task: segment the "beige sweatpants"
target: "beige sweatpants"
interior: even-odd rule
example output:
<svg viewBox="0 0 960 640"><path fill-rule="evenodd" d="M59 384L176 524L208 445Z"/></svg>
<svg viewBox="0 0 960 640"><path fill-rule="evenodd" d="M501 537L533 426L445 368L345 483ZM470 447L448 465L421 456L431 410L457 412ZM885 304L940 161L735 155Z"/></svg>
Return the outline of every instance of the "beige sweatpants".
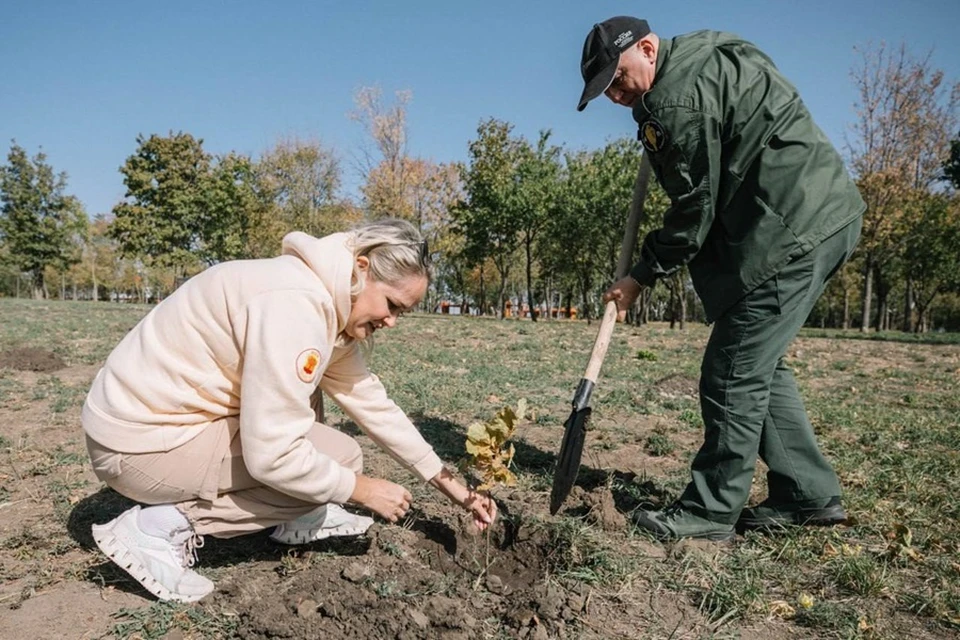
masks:
<svg viewBox="0 0 960 640"><path fill-rule="evenodd" d="M198 437L168 452L129 454L108 449L87 437L87 446L97 477L119 493L135 501L151 505L174 504L189 520L198 534L226 538L251 533L295 519L320 506L293 497L263 485L252 478L244 465L237 418L226 418L211 423ZM341 432L318 422L307 436L317 450L357 473L362 472L362 453L357 441Z"/></svg>

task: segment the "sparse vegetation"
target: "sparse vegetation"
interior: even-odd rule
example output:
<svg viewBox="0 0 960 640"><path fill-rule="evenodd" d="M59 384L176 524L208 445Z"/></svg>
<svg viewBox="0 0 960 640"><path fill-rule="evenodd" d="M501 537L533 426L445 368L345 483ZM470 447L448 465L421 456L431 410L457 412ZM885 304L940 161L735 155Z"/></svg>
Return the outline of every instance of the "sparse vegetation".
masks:
<svg viewBox="0 0 960 640"><path fill-rule="evenodd" d="M801 336L788 355L824 449L839 470L851 521L846 527L784 531L774 535L748 534L730 549L656 543L621 524L611 527L584 518L581 497L608 493L622 518L635 508L660 507L678 497L689 477L688 465L702 436L695 394L695 370L708 330L692 326L681 336L660 325L618 328L619 347L607 353L581 472L569 509L552 518L546 515L552 469L572 388L594 337L593 327L577 322L512 323L413 314L378 344L370 365L444 459L461 457L469 424L485 420L511 398L530 398L537 410L513 440L515 486L497 490L502 518L490 550L490 573L498 578L480 590L489 598L515 599L509 588L534 589L545 612L558 589L557 620L570 602L604 607L571 614L570 622L586 637L607 637L588 626L603 623L588 611L616 611L620 617L651 616L651 634L668 637L674 628L655 621L649 593L663 593L685 610L682 631L692 637L735 636L743 629L778 625L802 637L953 637L960 629L960 505L952 497L960 494L960 341L944 339L940 344L848 340L838 334ZM129 579L103 562L88 538L89 524L130 504L93 479L78 423L83 391L96 371L95 360L143 315L144 307L0 300L0 343L3 347L56 345L70 368L47 373L0 371L0 584L0 606L29 606L37 592L51 593L76 580L105 589L134 590ZM238 581L244 586L220 595L216 606L178 607L149 602L100 621L99 631L120 638L160 638L176 628L186 637L233 637L242 626L249 637L263 637L267 631L249 631L251 606L236 593L258 592L257 608L311 585L321 576L333 581L322 588L344 588L408 608L419 601L408 594L469 600L478 565L455 565L459 517L359 434L371 471L411 487L418 515L402 527L384 527L375 538L287 551L256 535L227 542L209 541L201 554L200 571L224 584ZM494 637L514 622L492 613L490 622L475 614L477 637ZM361 560L377 572L352 584L340 578L341 567ZM530 564L521 587L509 585L518 557ZM639 362L635 356L641 347L670 356ZM754 500L764 497L763 467L757 473ZM345 417L331 407L331 422L352 429ZM274 613L298 617L294 601Z"/></svg>

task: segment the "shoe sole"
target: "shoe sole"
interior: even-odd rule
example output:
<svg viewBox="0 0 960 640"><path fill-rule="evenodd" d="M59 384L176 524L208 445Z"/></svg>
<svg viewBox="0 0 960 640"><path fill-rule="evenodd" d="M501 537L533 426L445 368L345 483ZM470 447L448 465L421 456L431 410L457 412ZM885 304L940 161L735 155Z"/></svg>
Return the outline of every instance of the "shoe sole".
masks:
<svg viewBox="0 0 960 640"><path fill-rule="evenodd" d="M730 532L709 534L700 536L688 536L679 539L688 539L705 540L715 542L731 542L735 540L736 536L735 530Z"/></svg>
<svg viewBox="0 0 960 640"><path fill-rule="evenodd" d="M736 532L704 534L702 535L693 535L677 537L670 534L658 534L650 531L659 542L678 542L684 540L695 540L724 543L734 541L736 537Z"/></svg>
<svg viewBox="0 0 960 640"><path fill-rule="evenodd" d="M270 534L269 538L276 542L287 545L295 545L306 544L334 537L356 537L366 533L373 521L365 526L311 530L298 530L288 534L277 535L276 533Z"/></svg>
<svg viewBox="0 0 960 640"><path fill-rule="evenodd" d="M170 591L153 578L131 553L127 546L122 543L113 533L108 525L92 525L92 531L94 540L101 551L113 562L127 573L152 594L162 600L186 603L198 601L206 595L186 596Z"/></svg>
<svg viewBox="0 0 960 640"><path fill-rule="evenodd" d="M796 514L791 518L786 517L781 519L770 518L758 519L740 519L737 524L738 528L747 529L768 529L785 528L795 526L833 526L841 524L847 520L847 515L842 505L832 505L805 516L801 513Z"/></svg>

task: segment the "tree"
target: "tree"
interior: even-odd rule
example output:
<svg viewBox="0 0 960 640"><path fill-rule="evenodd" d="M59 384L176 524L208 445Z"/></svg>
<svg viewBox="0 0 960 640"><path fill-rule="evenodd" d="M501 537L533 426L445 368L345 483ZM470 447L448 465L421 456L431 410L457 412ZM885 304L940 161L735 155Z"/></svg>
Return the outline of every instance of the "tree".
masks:
<svg viewBox="0 0 960 640"><path fill-rule="evenodd" d="M221 261L253 257L250 240L251 227L260 206L255 189L253 163L249 157L232 153L219 158L204 184L203 202L206 214L199 221L200 256L208 264L213 264Z"/></svg>
<svg viewBox="0 0 960 640"><path fill-rule="evenodd" d="M253 257L268 257L278 254L282 237L291 231L298 230L319 237L344 230L361 219L361 212L339 196L342 179L340 162L335 153L317 141L293 139L279 141L274 147L263 154L253 169L256 195L259 201L259 206L250 225L249 254Z"/></svg>
<svg viewBox="0 0 960 640"><path fill-rule="evenodd" d="M466 195L465 203L457 208L457 223L466 235L466 251L478 266L487 257L492 258L500 278L499 297L500 316L505 317L506 287L515 252L518 246L521 221L518 211L518 199L515 189L516 171L519 153L517 141L510 136L512 125L492 118L480 123L478 130L478 138L469 143L470 165L464 165L462 178Z"/></svg>
<svg viewBox="0 0 960 640"><path fill-rule="evenodd" d="M103 299L104 290L113 288L115 284L118 258L116 245L109 236L109 223L103 215L97 215L88 227L84 236L83 248L77 274L78 280L85 288L89 287L91 300L96 301Z"/></svg>
<svg viewBox="0 0 960 640"><path fill-rule="evenodd" d="M8 164L0 168L0 238L5 246L8 258L18 271L28 272L32 276L34 298L48 297L44 275L48 266L63 271L78 259L72 242L82 230L86 217L83 207L76 198L65 194L67 175L63 172L56 174L46 160L46 155L39 151L31 161L24 150L14 140L8 155Z"/></svg>
<svg viewBox="0 0 960 640"><path fill-rule="evenodd" d="M204 233L211 225L205 202L211 168L211 158L202 148L203 141L183 132L162 137L155 134L147 138L140 134L137 138L138 149L129 157L121 168L126 188L126 200L113 208L114 219L109 234L115 240L122 255L141 259L148 263L173 267L177 275L184 275L190 266L197 264L196 251L202 247Z"/></svg>
<svg viewBox="0 0 960 640"><path fill-rule="evenodd" d="M515 188L518 200L516 210L525 256L525 267L527 299L532 321L536 321L533 280L534 255L540 233L546 225L550 214L550 209L555 199L559 185L560 165L559 160L561 151L560 147L548 144L551 133L548 129L540 132L538 141L535 148L525 139L519 140Z"/></svg>
<svg viewBox="0 0 960 640"><path fill-rule="evenodd" d="M376 148L376 153L366 149L361 149L360 169L364 182L361 188L368 213L373 218L389 216L410 220L413 216L408 195L413 166L406 153L407 137L406 110L413 94L407 90L395 92L395 102L391 105L384 104L381 87L376 86L360 88L354 95L355 110L348 115L362 125Z"/></svg>
<svg viewBox="0 0 960 640"><path fill-rule="evenodd" d="M565 154L565 168L555 204L551 210L542 250L544 270L553 274L566 298L569 313L573 291L578 291L581 296L581 317L590 318L587 302L600 262L596 246L601 224L595 210L595 197L599 191L598 178L599 171L595 161L596 152L576 151Z"/></svg>
<svg viewBox="0 0 960 640"><path fill-rule="evenodd" d="M904 330L925 331L929 324L927 315L931 305L939 294L960 288L960 200L941 194L932 194L920 199L909 213L917 219L915 232L906 241L903 263L907 278L913 283L912 293L916 308L916 324L911 320ZM907 313L912 316L908 306Z"/></svg>
<svg viewBox="0 0 960 640"><path fill-rule="evenodd" d="M625 225L629 212L640 161L640 146L636 141L621 139L610 142L602 149L590 152L582 151L566 154L562 185L550 213L544 256L544 268L565 283L565 287L579 290L581 301L581 317L592 318L592 303L602 286L611 283L614 278ZM664 207L652 206L648 197L642 229L652 228ZM658 202L663 205L664 195Z"/></svg>
<svg viewBox="0 0 960 640"><path fill-rule="evenodd" d="M863 254L863 283L861 331L869 329L874 278L880 276L878 328L884 328L887 286L882 278L884 269L898 254L911 230L911 220L906 214L910 199L919 191L927 190L942 177L942 167L948 153L947 141L956 124L955 112L960 93L960 85L947 86L942 71L931 68L930 57L914 58L903 45L892 51L882 44L877 48L861 50L862 62L852 73L858 92L857 120L853 127L854 139L850 147L851 167L868 206L859 249Z"/></svg>

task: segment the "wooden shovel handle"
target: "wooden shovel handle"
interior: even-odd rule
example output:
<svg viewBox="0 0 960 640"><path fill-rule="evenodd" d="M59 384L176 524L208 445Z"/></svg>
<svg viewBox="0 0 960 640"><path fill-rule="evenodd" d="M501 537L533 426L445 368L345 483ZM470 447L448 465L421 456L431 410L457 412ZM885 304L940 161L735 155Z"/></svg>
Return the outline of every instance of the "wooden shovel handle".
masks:
<svg viewBox="0 0 960 640"><path fill-rule="evenodd" d="M615 300L606 304L604 315L601 324L584 376L583 377L596 384L604 357L607 351L616 321L618 310Z"/></svg>
<svg viewBox="0 0 960 640"><path fill-rule="evenodd" d="M632 253L636 243L641 216L651 169L649 157L645 152L642 157L634 187L633 197L623 239L617 268L616 279L620 279L626 275L631 265ZM585 373L584 378L596 384L602 363L607 351L616 321L618 311L616 301L606 303L604 315Z"/></svg>

